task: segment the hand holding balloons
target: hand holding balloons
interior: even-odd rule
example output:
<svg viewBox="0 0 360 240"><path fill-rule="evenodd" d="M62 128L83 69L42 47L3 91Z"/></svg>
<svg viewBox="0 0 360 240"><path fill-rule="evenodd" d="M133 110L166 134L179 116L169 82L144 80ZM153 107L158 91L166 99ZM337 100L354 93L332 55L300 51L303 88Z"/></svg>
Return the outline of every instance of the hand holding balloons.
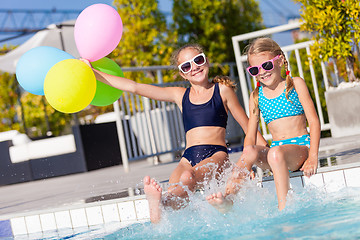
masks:
<svg viewBox="0 0 360 240"><path fill-rule="evenodd" d="M113 103L118 99L119 99L122 94L122 90L112 87L98 80L97 81L96 92L91 104L95 106L105 106L109 105ZM112 60L108 58L105 57L92 63L93 68L105 73L117 76L124 77L124 75L121 69L117 63Z"/></svg>

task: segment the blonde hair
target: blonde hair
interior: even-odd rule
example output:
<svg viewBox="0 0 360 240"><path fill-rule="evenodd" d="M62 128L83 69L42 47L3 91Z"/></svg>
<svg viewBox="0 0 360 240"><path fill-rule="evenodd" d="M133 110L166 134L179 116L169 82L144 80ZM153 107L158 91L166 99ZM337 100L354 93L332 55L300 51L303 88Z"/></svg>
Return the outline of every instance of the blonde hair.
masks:
<svg viewBox="0 0 360 240"><path fill-rule="evenodd" d="M284 62L285 71L288 73L288 61L287 61L283 51L282 51L280 47L275 41L270 38L266 38L265 37L261 38L258 38L245 48L248 59L248 63L249 62L249 58L251 55L258 54L264 52L270 52L275 58L275 56L279 55L283 56ZM294 84L293 80L289 74L287 74L286 77L286 91L285 95L288 100L288 95L291 90L294 86ZM253 111L255 114L255 110L258 106L259 90L259 86L256 86L255 90L253 91L253 95L255 107ZM256 81L258 82L257 78Z"/></svg>
<svg viewBox="0 0 360 240"><path fill-rule="evenodd" d="M226 76L215 76L217 77L213 78L212 83L220 83L226 85L228 87L233 88L231 89L236 90L236 85L234 81L232 81L230 77Z"/></svg>
<svg viewBox="0 0 360 240"><path fill-rule="evenodd" d="M187 44L174 51L171 57L171 64L177 67L179 63L178 64L178 59L181 52L182 51L186 49L191 48L196 50L200 53L204 53L203 47L201 45L194 43L190 43L192 44Z"/></svg>
<svg viewBox="0 0 360 240"><path fill-rule="evenodd" d="M172 55L171 60L171 64L175 66L179 65L178 60L179 56L181 52L182 51L186 49L191 48L196 50L200 53L204 53L203 47L201 45L194 43L190 43L192 44L187 44L176 50ZM232 81L229 77L225 76L215 76L217 77L213 78L212 83L220 83L225 85L233 89L234 90L236 89L236 85L234 81Z"/></svg>

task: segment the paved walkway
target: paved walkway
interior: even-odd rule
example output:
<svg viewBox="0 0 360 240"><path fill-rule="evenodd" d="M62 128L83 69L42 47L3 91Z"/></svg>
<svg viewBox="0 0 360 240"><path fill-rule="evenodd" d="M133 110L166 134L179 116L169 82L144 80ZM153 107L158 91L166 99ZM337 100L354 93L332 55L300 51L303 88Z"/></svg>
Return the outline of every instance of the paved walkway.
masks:
<svg viewBox="0 0 360 240"><path fill-rule="evenodd" d="M143 160L130 163L130 173L125 173L122 165L102 169L88 172L24 183L9 185L0 187L0 221L3 215L32 211L49 209L69 205L82 204L89 202L103 199L120 197L128 195L128 189L131 188L131 193L141 183L142 179L145 175L150 175L160 182L167 181L171 172L174 170L178 162L165 163L155 166L151 165L147 160ZM338 151L341 150L360 148L360 136L355 136L346 138L330 139L321 139L320 156L326 156L328 150L335 147ZM241 152L230 154L230 160L234 162L239 158ZM360 157L356 159L360 160Z"/></svg>

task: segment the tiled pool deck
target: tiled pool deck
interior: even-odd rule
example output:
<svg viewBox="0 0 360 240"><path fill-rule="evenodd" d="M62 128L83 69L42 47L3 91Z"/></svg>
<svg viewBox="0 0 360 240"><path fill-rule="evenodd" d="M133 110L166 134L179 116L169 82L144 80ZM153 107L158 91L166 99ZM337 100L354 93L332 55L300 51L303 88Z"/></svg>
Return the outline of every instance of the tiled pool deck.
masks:
<svg viewBox="0 0 360 240"><path fill-rule="evenodd" d="M171 172L176 166L178 162L165 163L154 167L146 161L139 161L130 164L131 171L127 174L124 173L122 166L117 166L90 172L65 176L49 179L0 187L0 237L22 236L63 229L90 229L101 224L116 223L121 227L141 221L148 221L149 217L148 205L144 195L133 196L134 190L145 175L153 176L160 182L166 182ZM302 176L301 172L291 173L291 185L294 190L311 185L325 188L329 192L336 191L344 187L360 187L360 136L354 136L345 138L333 139L321 139L319 158L331 157L335 153L352 153L337 158L337 165L319 168L318 173L310 179ZM263 187L274 191L274 183L271 178L263 178ZM229 158L235 162L242 153L232 153Z"/></svg>

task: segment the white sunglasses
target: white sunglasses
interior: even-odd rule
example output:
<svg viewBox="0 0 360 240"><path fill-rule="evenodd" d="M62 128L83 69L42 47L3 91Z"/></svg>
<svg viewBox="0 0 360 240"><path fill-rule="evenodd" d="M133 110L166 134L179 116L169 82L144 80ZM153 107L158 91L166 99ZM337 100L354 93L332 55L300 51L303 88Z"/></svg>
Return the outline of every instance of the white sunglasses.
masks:
<svg viewBox="0 0 360 240"><path fill-rule="evenodd" d="M179 70L185 74L190 72L192 70L192 66L191 62L194 62L197 66L201 66L205 64L206 62L206 57L204 53L201 53L197 55L192 59L184 62L179 65L178 66Z"/></svg>

